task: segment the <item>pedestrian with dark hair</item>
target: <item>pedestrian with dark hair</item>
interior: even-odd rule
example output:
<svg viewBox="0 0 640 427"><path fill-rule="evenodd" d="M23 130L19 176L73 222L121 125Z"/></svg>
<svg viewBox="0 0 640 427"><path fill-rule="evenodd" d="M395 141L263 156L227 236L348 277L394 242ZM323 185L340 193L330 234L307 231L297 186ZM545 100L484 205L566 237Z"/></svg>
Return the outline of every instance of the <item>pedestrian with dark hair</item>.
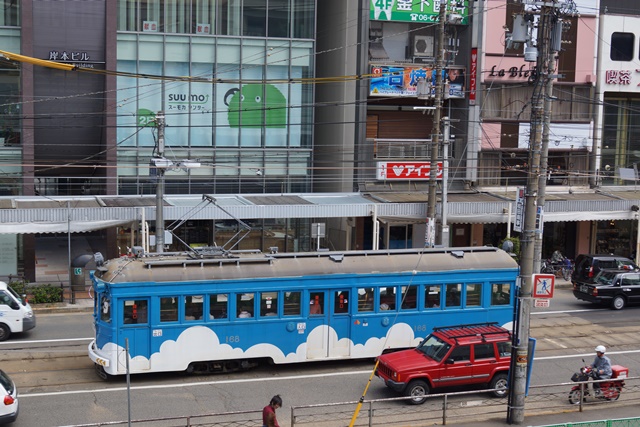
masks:
<svg viewBox="0 0 640 427"><path fill-rule="evenodd" d="M280 427L277 421L276 414L276 409L282 407L282 398L278 395L274 395L269 404L263 408L263 415L262 413L263 421L263 427Z"/></svg>

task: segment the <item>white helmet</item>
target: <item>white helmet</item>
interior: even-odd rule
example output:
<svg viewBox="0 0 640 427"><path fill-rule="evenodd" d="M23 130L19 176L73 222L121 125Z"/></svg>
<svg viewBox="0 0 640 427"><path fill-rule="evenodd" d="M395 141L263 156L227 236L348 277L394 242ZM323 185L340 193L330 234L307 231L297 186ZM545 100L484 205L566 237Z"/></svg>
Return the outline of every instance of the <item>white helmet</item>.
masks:
<svg viewBox="0 0 640 427"><path fill-rule="evenodd" d="M604 353L606 352L606 348L602 345L598 345L595 349L596 352Z"/></svg>

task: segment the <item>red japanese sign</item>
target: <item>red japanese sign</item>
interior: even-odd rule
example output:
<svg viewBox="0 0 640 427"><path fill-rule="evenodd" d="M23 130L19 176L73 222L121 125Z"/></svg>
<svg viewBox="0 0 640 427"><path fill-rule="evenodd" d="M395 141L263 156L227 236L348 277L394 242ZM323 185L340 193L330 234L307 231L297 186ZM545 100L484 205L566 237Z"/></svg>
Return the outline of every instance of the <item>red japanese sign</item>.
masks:
<svg viewBox="0 0 640 427"><path fill-rule="evenodd" d="M377 167L377 180L430 180L431 166L430 162L418 162L402 161L400 162L378 162ZM437 179L441 180L443 176L442 162L437 162Z"/></svg>
<svg viewBox="0 0 640 427"><path fill-rule="evenodd" d="M471 48L471 60L469 76L469 105L475 105L476 99L476 93L477 83L476 79L477 69L477 54L478 56L477 48Z"/></svg>

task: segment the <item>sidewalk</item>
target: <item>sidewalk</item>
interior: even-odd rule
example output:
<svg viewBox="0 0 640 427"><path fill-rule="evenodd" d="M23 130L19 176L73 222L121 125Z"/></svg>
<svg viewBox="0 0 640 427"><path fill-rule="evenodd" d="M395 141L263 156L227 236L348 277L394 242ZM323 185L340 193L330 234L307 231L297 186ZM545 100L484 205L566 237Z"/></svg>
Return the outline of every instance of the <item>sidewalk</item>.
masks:
<svg viewBox="0 0 640 427"><path fill-rule="evenodd" d="M519 425L531 427L537 427L555 425L566 423L587 422L592 422L625 418L633 418L638 416L638 411L636 403L629 402L628 406L617 406L609 407L606 403L585 407L583 412L579 412L577 408L564 412L560 412L537 415L527 415L526 410L524 422ZM447 425L451 425L459 427L497 427L515 425L506 423L506 412L503 417L486 420L478 420L470 422L456 422L451 420L447 420Z"/></svg>

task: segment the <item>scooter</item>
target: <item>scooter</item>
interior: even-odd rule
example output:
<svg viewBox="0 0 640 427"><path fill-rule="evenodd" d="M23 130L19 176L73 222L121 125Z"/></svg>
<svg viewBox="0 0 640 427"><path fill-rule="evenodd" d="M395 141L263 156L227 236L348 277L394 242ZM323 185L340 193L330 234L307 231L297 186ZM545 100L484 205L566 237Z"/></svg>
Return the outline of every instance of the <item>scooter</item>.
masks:
<svg viewBox="0 0 640 427"><path fill-rule="evenodd" d="M581 400L588 401L595 401L600 400L613 401L618 399L625 384L623 379L628 377L629 369L620 365L612 365L612 376L609 380L596 383L589 381L590 377L597 380L596 374L590 366L585 366L578 372L574 373L571 379L574 382L580 382L586 384L573 386L569 394L569 402L572 404L579 404Z"/></svg>

